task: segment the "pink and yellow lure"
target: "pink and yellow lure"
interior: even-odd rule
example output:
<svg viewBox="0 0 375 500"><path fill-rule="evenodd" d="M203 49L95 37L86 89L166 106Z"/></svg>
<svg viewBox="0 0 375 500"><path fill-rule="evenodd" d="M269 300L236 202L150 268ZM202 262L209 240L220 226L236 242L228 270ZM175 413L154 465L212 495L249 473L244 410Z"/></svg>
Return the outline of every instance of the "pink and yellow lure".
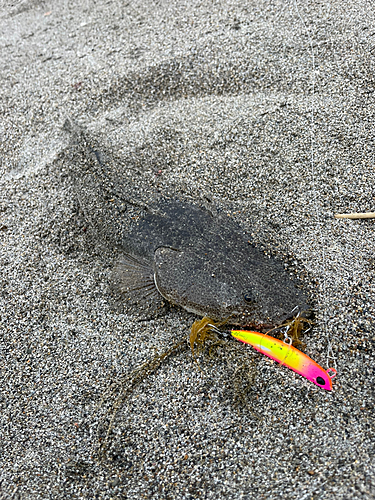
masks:
<svg viewBox="0 0 375 500"><path fill-rule="evenodd" d="M242 342L249 344L257 350L262 353L281 364L286 366L309 380L320 387L326 390L332 390L332 383L331 379L336 375L336 371L332 368L325 370L308 356L290 345L282 341L258 332L237 330L233 330L231 333L233 337Z"/></svg>

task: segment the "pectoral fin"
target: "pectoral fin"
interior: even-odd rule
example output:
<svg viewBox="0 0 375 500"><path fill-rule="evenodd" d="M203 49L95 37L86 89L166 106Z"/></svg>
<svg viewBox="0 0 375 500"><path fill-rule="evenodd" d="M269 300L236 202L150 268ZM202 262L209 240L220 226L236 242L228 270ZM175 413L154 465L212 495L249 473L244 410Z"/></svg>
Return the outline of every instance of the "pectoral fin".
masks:
<svg viewBox="0 0 375 500"><path fill-rule="evenodd" d="M123 254L115 266L113 273L113 283L118 292L126 298L132 301L150 300L158 296L158 292L155 283L153 270L147 261L129 254Z"/></svg>

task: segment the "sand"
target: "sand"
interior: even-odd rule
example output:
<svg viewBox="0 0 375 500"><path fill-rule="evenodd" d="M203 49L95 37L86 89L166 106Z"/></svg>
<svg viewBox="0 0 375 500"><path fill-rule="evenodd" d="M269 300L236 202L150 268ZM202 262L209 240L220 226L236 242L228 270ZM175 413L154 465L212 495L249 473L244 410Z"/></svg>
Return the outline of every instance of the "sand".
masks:
<svg viewBox="0 0 375 500"><path fill-rule="evenodd" d="M224 498L353 499L374 497L374 307L375 299L374 220L335 220L334 213L374 211L375 163L374 159L375 23L371 2L239 1L158 1L57 3L28 0L2 3L0 14L1 79L0 203L1 453L0 497L18 499L168 499ZM185 346L137 385L119 408L104 456L98 455L116 400L115 388L137 366L185 338L195 317L176 307L147 318L114 307L110 291L110 277L116 253L93 236L90 214L83 213L68 165L72 158L67 121L83 128L122 169L125 184L133 196L146 201L156 189L162 194L179 191L194 200L208 198L220 213L228 213L244 228L259 247L282 258L292 274L299 277L315 306L315 326L305 337L305 352L324 367L337 366L333 392L324 391L300 376L244 346L223 348L215 358L200 356L201 371Z"/></svg>

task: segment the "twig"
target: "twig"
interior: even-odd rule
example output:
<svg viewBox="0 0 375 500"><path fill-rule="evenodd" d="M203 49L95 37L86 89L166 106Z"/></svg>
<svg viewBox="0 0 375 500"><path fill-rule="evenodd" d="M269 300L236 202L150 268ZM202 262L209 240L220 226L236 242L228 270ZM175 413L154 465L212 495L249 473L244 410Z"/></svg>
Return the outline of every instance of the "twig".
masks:
<svg viewBox="0 0 375 500"><path fill-rule="evenodd" d="M356 219L364 219L375 218L375 212L370 212L366 213L359 213L339 214L335 214L334 217L337 218Z"/></svg>

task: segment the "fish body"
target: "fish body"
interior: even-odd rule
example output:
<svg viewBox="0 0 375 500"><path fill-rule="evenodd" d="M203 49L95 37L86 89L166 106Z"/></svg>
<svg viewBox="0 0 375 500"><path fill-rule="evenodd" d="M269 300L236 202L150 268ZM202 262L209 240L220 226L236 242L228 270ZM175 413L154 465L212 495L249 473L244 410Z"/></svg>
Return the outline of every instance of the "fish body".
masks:
<svg viewBox="0 0 375 500"><path fill-rule="evenodd" d="M304 295L295 285L286 272L282 263L265 255L248 241L240 227L228 216L213 216L209 211L186 202L175 200L164 200L152 207L153 211L144 215L131 229L122 242L125 251L122 263L116 267L120 283L124 292L136 289L138 294L142 289L142 280L146 272L145 290L151 291L153 282L157 291L168 301L200 316L208 316L217 321L228 319L230 324L253 325L271 325L278 324L297 306L301 309L307 308L307 301ZM136 270L137 258L140 264L139 273L141 281L137 281Z"/></svg>
<svg viewBox="0 0 375 500"><path fill-rule="evenodd" d="M91 234L97 245L110 251L116 249L121 255L114 267L112 275L113 287L122 301L138 313L151 305L154 310L162 298L200 316L207 316L217 321L226 320L231 324L260 328L278 324L297 306L303 310L309 309L306 297L290 278L281 262L266 255L249 242L244 230L227 215L217 215L214 210L210 210L198 199L193 201L181 198L177 191L165 197L137 182L138 176L110 154L102 151L99 144L80 129L73 129L69 154L64 158L68 163L80 206L89 224Z"/></svg>
<svg viewBox="0 0 375 500"><path fill-rule="evenodd" d="M277 362L288 367L297 373L303 376L320 387L328 391L332 390L332 376L325 370L308 356L290 345L284 342L264 334L258 332L237 330L233 330L231 333L233 337L240 341L251 345L253 348Z"/></svg>

